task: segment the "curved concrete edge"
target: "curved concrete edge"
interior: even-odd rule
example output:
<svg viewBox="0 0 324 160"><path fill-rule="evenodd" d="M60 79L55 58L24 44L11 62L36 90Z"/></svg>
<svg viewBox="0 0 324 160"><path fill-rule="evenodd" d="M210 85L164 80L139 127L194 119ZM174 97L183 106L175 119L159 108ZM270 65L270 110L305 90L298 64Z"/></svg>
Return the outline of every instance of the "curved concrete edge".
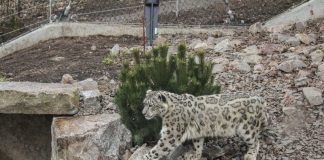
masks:
<svg viewBox="0 0 324 160"><path fill-rule="evenodd" d="M25 49L41 42L52 39L63 37L85 37L94 35L113 36L129 35L136 36L142 36L143 28L139 26L123 25L93 24L95 23L51 23L44 26L38 29L7 43L0 47L0 58L4 57L10 54L20 50ZM159 28L159 34L196 34L213 33L216 31L220 31L224 33L224 35L230 35L234 34L235 28L194 28L172 27L167 27L163 28Z"/></svg>
<svg viewBox="0 0 324 160"><path fill-rule="evenodd" d="M310 1L305 3L291 10L289 10L277 16L266 22L264 26L268 31L272 31L280 29L298 22L306 22L306 21L315 19L322 18L324 17L324 0L312 0Z"/></svg>

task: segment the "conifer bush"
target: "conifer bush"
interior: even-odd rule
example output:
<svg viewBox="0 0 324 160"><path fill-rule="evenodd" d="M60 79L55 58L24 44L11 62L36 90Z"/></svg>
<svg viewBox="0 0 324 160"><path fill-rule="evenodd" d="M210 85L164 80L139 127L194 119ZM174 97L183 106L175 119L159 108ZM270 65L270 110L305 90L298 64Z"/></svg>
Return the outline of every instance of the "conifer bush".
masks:
<svg viewBox="0 0 324 160"><path fill-rule="evenodd" d="M186 45L182 44L178 48L178 54L168 56L168 45L161 45L142 57L139 50L134 50L133 53L135 64L131 67L128 62L124 63L120 76L121 84L116 92L115 101L118 107L119 112L122 118L122 121L131 132L132 131L134 143L138 145L149 142L154 142L159 139L159 135L161 127L161 120L158 118L150 120L146 120L142 114L143 102L147 89L158 90L164 90L179 94L186 93L192 94L197 96L199 95L218 94L220 90L219 86L214 84L214 78L212 74L213 63L205 61L205 56L203 51L187 56L186 51Z"/></svg>

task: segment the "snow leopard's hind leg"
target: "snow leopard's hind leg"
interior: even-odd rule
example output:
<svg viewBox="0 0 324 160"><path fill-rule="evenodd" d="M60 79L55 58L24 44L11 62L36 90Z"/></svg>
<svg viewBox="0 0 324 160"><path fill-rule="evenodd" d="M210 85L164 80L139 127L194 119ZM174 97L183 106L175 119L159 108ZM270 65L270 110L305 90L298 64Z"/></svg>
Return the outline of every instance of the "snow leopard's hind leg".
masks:
<svg viewBox="0 0 324 160"><path fill-rule="evenodd" d="M202 156L203 147L204 139L205 138L199 138L201 139L196 139L192 140L193 145L194 147L194 151L192 152L188 152L183 155L180 159L181 160L200 160Z"/></svg>

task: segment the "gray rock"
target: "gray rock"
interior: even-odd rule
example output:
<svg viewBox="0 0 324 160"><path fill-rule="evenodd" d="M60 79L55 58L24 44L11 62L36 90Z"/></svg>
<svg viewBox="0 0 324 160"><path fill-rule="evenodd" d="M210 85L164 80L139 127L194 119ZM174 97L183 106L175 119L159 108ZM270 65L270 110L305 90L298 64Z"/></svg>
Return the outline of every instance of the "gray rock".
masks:
<svg viewBox="0 0 324 160"><path fill-rule="evenodd" d="M233 49L232 47L229 39L226 39L217 44L214 48L215 51L218 52L222 53L224 52L233 50Z"/></svg>
<svg viewBox="0 0 324 160"><path fill-rule="evenodd" d="M262 73L264 70L264 66L261 64L257 64L254 66L254 70L253 73Z"/></svg>
<svg viewBox="0 0 324 160"><path fill-rule="evenodd" d="M264 44L260 46L261 50L261 54L265 55L277 53L282 53L285 49L286 47L284 45L280 44Z"/></svg>
<svg viewBox="0 0 324 160"><path fill-rule="evenodd" d="M101 103L100 103L102 98L100 93L98 89L96 90L91 90L81 91L80 94L81 102L79 110L78 115L91 115L98 114L101 110L102 108Z"/></svg>
<svg viewBox="0 0 324 160"><path fill-rule="evenodd" d="M249 30L250 32L256 34L254 33L259 33L263 32L263 27L261 22L258 22L254 24L249 27Z"/></svg>
<svg viewBox="0 0 324 160"><path fill-rule="evenodd" d="M288 35L280 33L272 33L271 35L270 33L270 38L272 42L274 42L287 43L287 42L291 37Z"/></svg>
<svg viewBox="0 0 324 160"><path fill-rule="evenodd" d="M117 114L103 114L99 115L76 117L68 117L54 118L52 125L52 160L69 160L73 159L84 160L94 160L103 159L116 160L120 159L123 155L125 151L131 147L131 134L129 130L122 124L120 116Z"/></svg>
<svg viewBox="0 0 324 160"><path fill-rule="evenodd" d="M50 59L50 60L56 62L60 62L66 59L64 58L66 57L62 57L56 56L51 58Z"/></svg>
<svg viewBox="0 0 324 160"><path fill-rule="evenodd" d="M278 67L278 69L282 70L280 71L288 72L292 72L293 70L306 67L306 65L303 61L296 59L298 60L290 60L282 62Z"/></svg>
<svg viewBox="0 0 324 160"><path fill-rule="evenodd" d="M89 78L87 79L76 83L73 85L76 85L80 91L96 90L98 89L98 83L91 78Z"/></svg>
<svg viewBox="0 0 324 160"><path fill-rule="evenodd" d="M203 49L207 49L208 48L208 44L204 42L199 42L201 43L197 43L193 48L195 50Z"/></svg>
<svg viewBox="0 0 324 160"><path fill-rule="evenodd" d="M217 64L221 64L225 65L229 64L229 60L226 58L220 57L216 57L218 58L212 59L213 64L214 63Z"/></svg>
<svg viewBox="0 0 324 160"><path fill-rule="evenodd" d="M96 51L97 49L98 48L94 45L91 46L91 51Z"/></svg>
<svg viewBox="0 0 324 160"><path fill-rule="evenodd" d="M303 93L306 98L310 104L314 106L315 105L319 105L323 104L322 91L323 90L313 87L307 87L303 88Z"/></svg>
<svg viewBox="0 0 324 160"><path fill-rule="evenodd" d="M119 45L117 44L115 44L113 48L111 50L111 55L116 56L120 53L120 49L121 50Z"/></svg>
<svg viewBox="0 0 324 160"><path fill-rule="evenodd" d="M156 46L162 44L166 44L168 41L168 39L163 36L159 34L157 38L154 40L153 44Z"/></svg>
<svg viewBox="0 0 324 160"><path fill-rule="evenodd" d="M290 37L286 42L285 44L287 44L291 46L296 46L300 45L300 40L295 37Z"/></svg>
<svg viewBox="0 0 324 160"><path fill-rule="evenodd" d="M313 64L317 64L318 65L322 62L324 55L324 54L322 50L318 50L314 51L311 53L310 54L312 61Z"/></svg>
<svg viewBox="0 0 324 160"><path fill-rule="evenodd" d="M215 64L213 67L212 72L213 74L220 73L224 72L225 68L224 70L224 65L222 64Z"/></svg>
<svg viewBox="0 0 324 160"><path fill-rule="evenodd" d="M285 112L285 115L290 115L288 116L294 115L297 109L297 108L293 106L288 106L290 107L283 107L282 110L284 114Z"/></svg>
<svg viewBox="0 0 324 160"><path fill-rule="evenodd" d="M316 41L316 39L312 36L305 34L296 34L295 37L301 41L303 43L308 45L312 43L315 43Z"/></svg>
<svg viewBox="0 0 324 160"><path fill-rule="evenodd" d="M215 43L215 38L211 36L209 36L206 41L207 44L210 45L215 45L216 41Z"/></svg>
<svg viewBox="0 0 324 160"><path fill-rule="evenodd" d="M242 50L247 54L245 55L256 55L261 53L261 50L255 45L251 45L253 46L250 46Z"/></svg>
<svg viewBox="0 0 324 160"><path fill-rule="evenodd" d="M320 71L322 72L317 72L316 74L320 79L320 80L324 81L324 71Z"/></svg>
<svg viewBox="0 0 324 160"><path fill-rule="evenodd" d="M309 79L306 77L300 77L302 78L298 78L294 80L295 86L298 87L307 86L309 82Z"/></svg>
<svg viewBox="0 0 324 160"><path fill-rule="evenodd" d="M251 71L251 67L244 61L234 60L236 61L231 62L230 65L233 69L233 71L237 72L246 73L250 72Z"/></svg>
<svg viewBox="0 0 324 160"><path fill-rule="evenodd" d="M191 40L191 42L188 47L192 49L194 49L197 44L203 43L204 42L200 39L195 39Z"/></svg>
<svg viewBox="0 0 324 160"><path fill-rule="evenodd" d="M304 70L299 70L298 75L297 73L297 78L307 77L311 75L312 74L308 71Z"/></svg>
<svg viewBox="0 0 324 160"><path fill-rule="evenodd" d="M324 72L324 63L322 63L322 64L318 66L318 71L320 72Z"/></svg>
<svg viewBox="0 0 324 160"><path fill-rule="evenodd" d="M295 25L296 30L302 32L300 31L304 31L306 29L307 25L303 22L297 22Z"/></svg>
<svg viewBox="0 0 324 160"><path fill-rule="evenodd" d="M62 114L67 115L76 114L78 110L79 104L79 93L77 87L67 84L53 84L55 83L48 84L44 83L22 82L0 82L0 113L21 114L45 114L58 115Z"/></svg>
<svg viewBox="0 0 324 160"><path fill-rule="evenodd" d="M257 55L247 55L249 56L245 56L243 57L244 61L250 64L257 64L261 62L262 58L261 56Z"/></svg>
<svg viewBox="0 0 324 160"><path fill-rule="evenodd" d="M61 83L64 84L72 84L76 82L77 81L73 79L73 77L69 74L65 74L62 76Z"/></svg>

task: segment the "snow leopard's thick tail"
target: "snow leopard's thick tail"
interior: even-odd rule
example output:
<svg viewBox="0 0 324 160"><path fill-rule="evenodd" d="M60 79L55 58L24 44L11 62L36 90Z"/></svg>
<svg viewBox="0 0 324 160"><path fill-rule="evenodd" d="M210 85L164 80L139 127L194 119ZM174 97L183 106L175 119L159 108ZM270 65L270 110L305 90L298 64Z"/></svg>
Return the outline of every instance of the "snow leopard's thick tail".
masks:
<svg viewBox="0 0 324 160"><path fill-rule="evenodd" d="M268 113L265 112L264 115L263 122L261 124L262 129L261 136L264 141L270 141L268 140L275 141L276 141L278 137L278 134L275 129L273 125L272 120Z"/></svg>

